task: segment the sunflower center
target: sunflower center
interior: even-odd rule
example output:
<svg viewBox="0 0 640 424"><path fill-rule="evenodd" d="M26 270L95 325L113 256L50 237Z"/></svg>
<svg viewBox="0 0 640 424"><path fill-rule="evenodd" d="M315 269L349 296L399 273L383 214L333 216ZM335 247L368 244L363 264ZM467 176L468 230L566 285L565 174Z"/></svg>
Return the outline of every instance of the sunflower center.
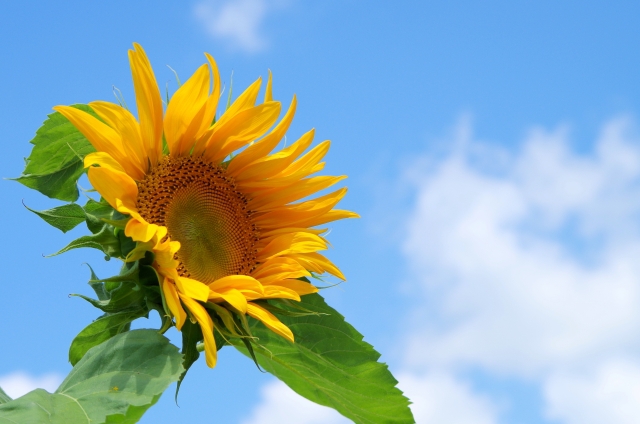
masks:
<svg viewBox="0 0 640 424"><path fill-rule="evenodd" d="M247 210L245 197L236 190L233 180L225 175L224 169L193 157L172 158L167 155L140 184L137 206L141 215L147 222L167 227L169 237L180 242L182 246L176 255L180 263L178 271L181 275L195 279L205 283L209 283L228 275L250 273L256 264L256 243L258 234L251 220L251 213Z"/></svg>

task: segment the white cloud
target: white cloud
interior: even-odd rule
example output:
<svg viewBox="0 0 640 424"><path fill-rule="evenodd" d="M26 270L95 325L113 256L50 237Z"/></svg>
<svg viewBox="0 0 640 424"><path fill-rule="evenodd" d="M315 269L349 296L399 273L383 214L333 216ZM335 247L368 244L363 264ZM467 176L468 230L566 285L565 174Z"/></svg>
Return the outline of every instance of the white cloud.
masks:
<svg viewBox="0 0 640 424"><path fill-rule="evenodd" d="M411 408L417 423L424 424L492 424L497 423L497 409L488 398L477 395L468 385L457 380L447 373L439 372L422 375L406 374L398 374L399 387L412 402Z"/></svg>
<svg viewBox="0 0 640 424"><path fill-rule="evenodd" d="M545 397L548 403L547 414L550 418L560 420L568 424L598 424L605 423L636 424L640 415L640 367L638 363L616 360L605 364L592 373L572 375L571 374L557 375L550 378L545 385Z"/></svg>
<svg viewBox="0 0 640 424"><path fill-rule="evenodd" d="M261 401L253 410L250 416L246 419L242 421L242 424L349 424L351 421L343 417L332 409L319 405L305 399L294 392L282 382L274 381L262 387L261 392Z"/></svg>
<svg viewBox="0 0 640 424"><path fill-rule="evenodd" d="M417 190L416 204L408 225L404 252L415 272L412 289L424 296L414 318L419 324L410 337L406 368L414 373L424 370L447 372L468 367L479 368L490 374L537 380L545 388L549 414L568 423L597 422L626 423L625 418L638 402L635 395L616 397L621 389L638 390L630 378L622 378L626 369L633 377L639 368L627 364L602 368L594 377L589 371L622 355L640 361L640 260L640 140L632 133L629 119L615 119L605 124L591 152L580 154L570 147L568 129L562 128L550 132L534 128L514 154L474 140L465 122L458 129L452 154L436 162L430 155L417 162L409 174ZM607 420L584 421L592 411L594 417L613 417ZM467 396L480 396L471 390Z"/></svg>
<svg viewBox="0 0 640 424"><path fill-rule="evenodd" d="M19 397L29 392L38 388L42 388L50 392L55 391L61 383L63 379L60 375L53 373L49 373L38 377L32 376L23 372L16 372L6 375L0 377L0 386L5 392L9 396L14 399Z"/></svg>
<svg viewBox="0 0 640 424"><path fill-rule="evenodd" d="M267 14L274 6L273 2L268 0L227 0L223 1L205 0L195 5L194 12L197 19L203 24L206 31L215 38L223 40L229 43L230 47L239 49L249 52L256 52L264 49L268 44L266 38L261 34L263 22Z"/></svg>

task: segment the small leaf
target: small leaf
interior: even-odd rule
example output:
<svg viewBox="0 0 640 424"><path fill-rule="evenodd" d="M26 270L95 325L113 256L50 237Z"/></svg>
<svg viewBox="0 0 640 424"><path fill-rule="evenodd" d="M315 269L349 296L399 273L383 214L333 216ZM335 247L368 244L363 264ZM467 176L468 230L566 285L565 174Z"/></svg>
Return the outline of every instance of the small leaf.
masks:
<svg viewBox="0 0 640 424"><path fill-rule="evenodd" d="M93 269L89 264L85 264L90 268L91 274L91 278L89 284L97 295L99 300L108 300L109 298L108 294L105 289L104 283L100 282L93 282L99 280Z"/></svg>
<svg viewBox="0 0 640 424"><path fill-rule="evenodd" d="M77 424L136 423L147 409L157 402L160 396L169 385L177 380L182 373L182 358L176 347L170 344L167 339L153 330L136 330L117 336L90 350L74 368L53 395L39 388L18 399L0 405L0 424L12 424L21 423Z"/></svg>
<svg viewBox="0 0 640 424"><path fill-rule="evenodd" d="M34 146L28 159L22 175L15 180L50 197L66 201L76 201L79 195L77 181L84 171L82 159L85 155L96 150L86 139L64 116L57 112L49 115L41 127L37 130L36 135L31 141ZM77 108L96 116L90 107L85 105L73 105Z"/></svg>
<svg viewBox="0 0 640 424"><path fill-rule="evenodd" d="M371 345L363 341L363 336L344 320L343 316L326 304L319 294L302 295L301 307L318 314L299 317L283 316L278 318L294 332L296 343L291 343L266 328L262 323L251 318L251 333L259 339L254 348L255 355L260 365L285 383L299 394L316 403L333 408L356 423L414 423L408 400L396 386L397 382L384 363L377 362L380 356ZM250 355L239 339L233 338L230 342L246 355ZM288 308L282 301L279 307Z"/></svg>
<svg viewBox="0 0 640 424"><path fill-rule="evenodd" d="M127 282L120 282L116 288L108 292L108 299L102 300L96 300L86 296L78 294L73 294L72 296L80 297L90 303L95 307L107 313L113 313L143 309L145 304L144 300L145 295L140 288L135 283Z"/></svg>
<svg viewBox="0 0 640 424"><path fill-rule="evenodd" d="M131 321L146 315L147 310L138 310L134 311L122 312L102 316L83 329L74 339L71 344L69 351L69 361L73 366L81 360L88 350L115 336L120 333L128 331Z"/></svg>
<svg viewBox="0 0 640 424"><path fill-rule="evenodd" d="M8 402L12 400L3 390L4 389L0 388L0 404L2 404Z"/></svg>
<svg viewBox="0 0 640 424"><path fill-rule="evenodd" d="M109 257L121 257L122 255L120 251L120 242L118 238L114 233L112 228L105 224L100 232L87 236L83 236L73 241L56 253L46 256L51 257L59 255L73 249L81 248L85 247L94 248L99 250Z"/></svg>
<svg viewBox="0 0 640 424"><path fill-rule="evenodd" d="M64 205L43 211L34 210L25 205L25 208L39 216L49 224L65 233L75 227L82 222L84 222L86 217L82 207L74 203Z"/></svg>

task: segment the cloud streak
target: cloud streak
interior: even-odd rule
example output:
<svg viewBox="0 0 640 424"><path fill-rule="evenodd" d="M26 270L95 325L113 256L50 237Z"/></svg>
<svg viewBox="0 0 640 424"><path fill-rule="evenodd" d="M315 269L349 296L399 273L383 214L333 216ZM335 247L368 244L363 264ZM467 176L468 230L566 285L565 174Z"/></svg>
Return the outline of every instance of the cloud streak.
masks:
<svg viewBox="0 0 640 424"><path fill-rule="evenodd" d="M268 12L274 7L266 0L233 0L220 2L208 0L196 4L194 8L194 14L196 18L203 26L206 32L216 39L227 43L230 48L252 53L262 51L267 47L268 43L262 32L262 26Z"/></svg>

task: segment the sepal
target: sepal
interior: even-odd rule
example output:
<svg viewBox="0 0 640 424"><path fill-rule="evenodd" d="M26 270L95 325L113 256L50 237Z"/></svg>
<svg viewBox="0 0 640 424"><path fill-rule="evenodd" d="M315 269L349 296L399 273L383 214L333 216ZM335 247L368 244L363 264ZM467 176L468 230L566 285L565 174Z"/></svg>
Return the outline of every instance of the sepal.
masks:
<svg viewBox="0 0 640 424"><path fill-rule="evenodd" d="M57 252L46 257L53 257L74 249L86 247L101 250L105 255L105 260L108 260L112 257L123 258L120 245L121 241L114 232L113 227L106 224L104 224L101 230L97 233L90 235L81 237L71 242L66 246Z"/></svg>

